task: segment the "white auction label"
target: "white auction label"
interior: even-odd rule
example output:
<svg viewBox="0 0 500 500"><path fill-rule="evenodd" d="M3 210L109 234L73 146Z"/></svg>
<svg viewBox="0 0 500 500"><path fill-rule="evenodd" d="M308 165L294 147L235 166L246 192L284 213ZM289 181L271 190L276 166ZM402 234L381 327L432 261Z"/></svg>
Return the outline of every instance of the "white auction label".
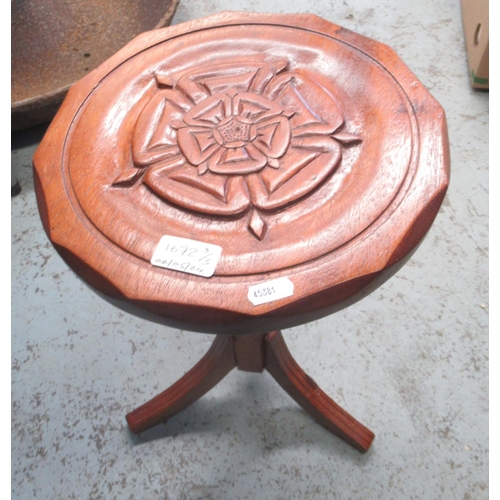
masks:
<svg viewBox="0 0 500 500"><path fill-rule="evenodd" d="M210 277L214 274L216 266L222 251L222 247L215 245L180 237L166 235L161 238L150 262L155 266L201 276L206 277Z"/></svg>
<svg viewBox="0 0 500 500"><path fill-rule="evenodd" d="M292 281L287 277L282 277L255 285L249 287L247 296L253 305L259 305L294 295L294 286Z"/></svg>

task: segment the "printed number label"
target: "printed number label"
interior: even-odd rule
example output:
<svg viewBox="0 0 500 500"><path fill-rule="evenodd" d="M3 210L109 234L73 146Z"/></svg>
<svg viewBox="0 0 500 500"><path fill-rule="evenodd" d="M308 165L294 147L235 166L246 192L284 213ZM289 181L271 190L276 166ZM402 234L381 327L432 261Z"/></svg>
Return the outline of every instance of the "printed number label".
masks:
<svg viewBox="0 0 500 500"><path fill-rule="evenodd" d="M247 297L254 306L259 305L286 297L292 296L294 291L294 286L291 280L287 277L283 277L256 285L249 286Z"/></svg>
<svg viewBox="0 0 500 500"><path fill-rule="evenodd" d="M222 247L189 239L166 235L161 238L150 262L152 265L182 272L206 277L210 277L214 274L216 266L222 251Z"/></svg>

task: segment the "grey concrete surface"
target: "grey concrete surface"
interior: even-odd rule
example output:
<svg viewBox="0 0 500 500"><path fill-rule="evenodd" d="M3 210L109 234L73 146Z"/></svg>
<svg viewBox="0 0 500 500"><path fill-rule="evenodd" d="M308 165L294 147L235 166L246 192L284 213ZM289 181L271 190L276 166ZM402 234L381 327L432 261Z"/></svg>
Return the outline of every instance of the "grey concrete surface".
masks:
<svg viewBox="0 0 500 500"><path fill-rule="evenodd" d="M38 216L30 162L45 127L13 134L12 165L23 191L11 199L12 273L12 393L11 474L12 496L15 500L96 499L182 500L403 499L483 500L489 497L488 374L489 285L488 280L488 159L489 93L474 91L469 84L459 1L355 0L335 1L181 1L174 24L224 10L272 12L312 12L352 30L392 46L446 110L451 147L452 179L448 194L435 223L423 244L399 273L366 299L335 315L283 332L294 357L325 391L377 434L368 454L361 455L312 421L269 376L235 371L197 403L168 422L137 437L126 429L125 414L175 381L203 355L211 343L212 336L157 326L111 307L81 282L56 254L44 233Z"/></svg>

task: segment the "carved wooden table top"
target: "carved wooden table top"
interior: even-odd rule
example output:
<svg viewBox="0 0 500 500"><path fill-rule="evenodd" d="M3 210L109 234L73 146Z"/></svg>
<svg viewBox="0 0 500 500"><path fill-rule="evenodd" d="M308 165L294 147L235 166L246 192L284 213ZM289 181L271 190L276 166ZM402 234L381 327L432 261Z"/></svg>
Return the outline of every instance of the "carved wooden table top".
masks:
<svg viewBox="0 0 500 500"><path fill-rule="evenodd" d="M390 48L312 15L221 14L143 34L78 83L71 90L34 157L37 196L44 227L61 256L87 282L122 307L186 329L224 334L261 333L297 325L330 314L362 298L395 273L406 261L429 230L448 186L449 158L445 116L441 107ZM177 270L152 265L151 258L164 235L186 238L222 248L212 277L191 274L180 259ZM273 293L274 279L294 290L286 296L255 305L248 292L270 283L260 294Z"/></svg>

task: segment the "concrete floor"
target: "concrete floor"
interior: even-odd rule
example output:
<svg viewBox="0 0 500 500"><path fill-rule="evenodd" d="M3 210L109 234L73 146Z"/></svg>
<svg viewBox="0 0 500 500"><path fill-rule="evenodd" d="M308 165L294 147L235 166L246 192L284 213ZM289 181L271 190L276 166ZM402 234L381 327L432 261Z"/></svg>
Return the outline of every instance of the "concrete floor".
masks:
<svg viewBox="0 0 500 500"><path fill-rule="evenodd" d="M479 500L488 498L488 132L489 93L474 91L469 84L459 0L426 1L374 0L318 1L181 1L174 24L223 10L248 10L268 12L311 12L393 47L445 109L448 117L453 179L446 199L430 233L413 258L397 275L363 301L331 317L283 332L295 358L325 391L377 434L370 452L362 456L311 420L269 376L235 371L197 403L168 422L136 438L126 429L125 414L175 381L204 354L213 337L155 325L113 308L82 283L56 254L43 231L36 208L30 160L45 127L13 134L12 163L23 190L12 201L12 499L89 499L236 500L253 499L420 499Z"/></svg>

